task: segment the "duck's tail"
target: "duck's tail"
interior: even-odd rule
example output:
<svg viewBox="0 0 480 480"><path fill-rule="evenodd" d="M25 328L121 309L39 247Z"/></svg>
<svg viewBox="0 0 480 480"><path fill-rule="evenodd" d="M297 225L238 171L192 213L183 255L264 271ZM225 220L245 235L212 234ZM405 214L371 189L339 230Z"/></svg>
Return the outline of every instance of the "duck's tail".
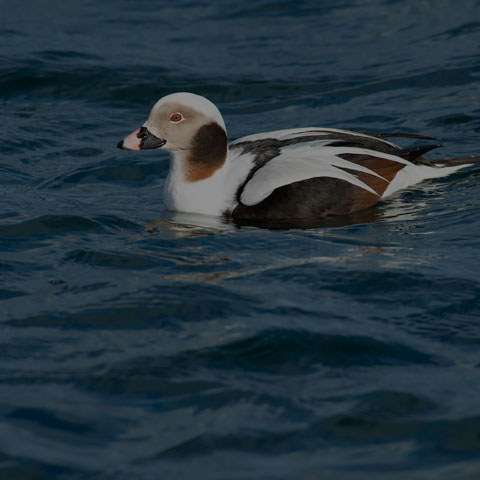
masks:
<svg viewBox="0 0 480 480"><path fill-rule="evenodd" d="M445 167L458 167L467 166L480 163L480 156L457 157L441 159L427 159L422 156L424 154L431 150L441 147L441 144L429 144L431 145L418 146L401 149L397 152L395 154L410 161L415 164L442 168ZM419 139L428 140L437 140L433 137L408 133L368 133L368 135L378 138L385 138L394 137Z"/></svg>
<svg viewBox="0 0 480 480"><path fill-rule="evenodd" d="M451 167L466 167L470 165L480 163L480 156L455 157L451 158L435 159L429 159L422 156L431 150L441 147L439 144L430 144L432 145L419 146L401 149L395 154L417 165L422 165L440 168Z"/></svg>

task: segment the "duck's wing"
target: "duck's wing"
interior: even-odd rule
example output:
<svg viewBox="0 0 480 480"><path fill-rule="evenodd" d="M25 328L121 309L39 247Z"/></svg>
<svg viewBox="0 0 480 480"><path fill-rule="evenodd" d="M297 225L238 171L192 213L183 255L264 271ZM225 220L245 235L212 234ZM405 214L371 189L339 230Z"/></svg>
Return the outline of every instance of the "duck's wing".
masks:
<svg viewBox="0 0 480 480"><path fill-rule="evenodd" d="M355 191L358 197L356 203L363 208L376 202L386 190L398 172L407 166L418 164L428 165L428 161L421 158L424 153L439 146L431 145L403 149L380 138L389 134L375 134L371 135L343 130L317 128L306 128L264 133L241 138L229 145L231 150L242 149L242 153L253 155L254 166L245 181L237 191L237 200L244 205L251 206L258 204L280 187L304 180L325 177L336 179L356 187ZM410 134L399 134L404 137Z"/></svg>

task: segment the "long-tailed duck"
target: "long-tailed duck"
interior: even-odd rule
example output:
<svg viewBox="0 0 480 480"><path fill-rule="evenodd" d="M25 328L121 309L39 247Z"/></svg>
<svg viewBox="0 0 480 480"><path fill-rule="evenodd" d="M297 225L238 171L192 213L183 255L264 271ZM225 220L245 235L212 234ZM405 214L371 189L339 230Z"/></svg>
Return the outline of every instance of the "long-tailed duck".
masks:
<svg viewBox="0 0 480 480"><path fill-rule="evenodd" d="M401 148L381 138L386 137L405 137L428 140L433 138L419 135L374 133L368 134L336 129L312 127L290 129L257 134L238 139L228 145L225 123L217 107L206 98L190 93L175 93L162 98L154 105L146 122L118 144L119 148L130 150L163 149L170 153L170 168L164 189L164 199L167 209L212 215L225 215L238 219L253 220L304 219L351 213L369 207L398 190L430 178L442 177L468 165L480 162L480 157L467 157L431 160L423 158L423 154L439 146L434 144L409 148Z"/></svg>

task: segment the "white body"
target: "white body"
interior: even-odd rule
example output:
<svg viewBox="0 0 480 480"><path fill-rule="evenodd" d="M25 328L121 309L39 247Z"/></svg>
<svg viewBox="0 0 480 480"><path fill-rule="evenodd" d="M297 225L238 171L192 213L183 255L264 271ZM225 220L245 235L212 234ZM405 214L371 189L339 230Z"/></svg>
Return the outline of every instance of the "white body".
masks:
<svg viewBox="0 0 480 480"><path fill-rule="evenodd" d="M253 164L253 157L249 155L240 155L241 159L234 153L228 152L227 159L224 166L207 179L196 182L185 181L182 169L182 162L172 154L170 160L170 169L164 185L163 196L166 208L171 210L212 215L220 215L226 210L233 209L236 203L235 195L239 186L246 178Z"/></svg>

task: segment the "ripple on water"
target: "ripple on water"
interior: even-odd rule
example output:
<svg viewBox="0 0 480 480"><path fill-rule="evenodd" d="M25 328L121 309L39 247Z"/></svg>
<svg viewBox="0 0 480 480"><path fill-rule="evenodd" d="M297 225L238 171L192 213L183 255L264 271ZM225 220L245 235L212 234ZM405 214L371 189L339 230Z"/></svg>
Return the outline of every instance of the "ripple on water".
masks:
<svg viewBox="0 0 480 480"><path fill-rule="evenodd" d="M72 215L45 215L39 217L21 222L16 224L4 225L0 225L0 236L4 238L17 238L22 241L30 237L55 235L75 231L101 231L103 228L99 222L84 217Z"/></svg>
<svg viewBox="0 0 480 480"><path fill-rule="evenodd" d="M260 0L254 4L176 1L155 9L145 0L110 2L64 0L48 10L41 2L6 1L1 24L0 105L7 127L0 141L0 403L0 478L11 479L154 480L171 478L301 480L351 478L374 480L477 479L480 454L480 285L477 265L480 218L478 168L472 167L450 177L422 183L355 215L313 222L229 223L216 218L163 211L161 188L168 169L166 153L119 151L115 144L144 121L149 109L160 96L176 91L191 91L210 97L224 113L230 137L311 124L366 131L411 132L439 138L446 148L432 153L432 158L478 154L479 32L473 2L466 9L447 1L328 1Z"/></svg>
<svg viewBox="0 0 480 480"><path fill-rule="evenodd" d="M254 337L235 341L224 345L184 352L174 356L139 358L99 373L93 372L88 381L89 387L94 389L122 391L134 394L153 388L157 392L163 388L162 396L176 396L178 388L169 391L169 384L177 382L200 382L205 373L210 378L222 378L227 381L228 376L232 376L233 383L237 383L237 375L251 373L255 375L300 376L308 377L320 369L342 369L348 366L357 368L379 365L435 365L439 360L408 346L379 341L372 338L321 334L313 334L309 332L271 330L262 332ZM198 399L193 398L187 401L195 405Z"/></svg>
<svg viewBox="0 0 480 480"><path fill-rule="evenodd" d="M128 185L145 186L156 184L159 180L165 176L166 170L166 165L162 162L157 162L141 163L128 160L118 161L117 159L113 161L102 162L101 165L91 165L74 169L73 171L68 171L58 176L41 181L37 187L42 189L45 188L58 189L74 187L91 183L124 183Z"/></svg>

